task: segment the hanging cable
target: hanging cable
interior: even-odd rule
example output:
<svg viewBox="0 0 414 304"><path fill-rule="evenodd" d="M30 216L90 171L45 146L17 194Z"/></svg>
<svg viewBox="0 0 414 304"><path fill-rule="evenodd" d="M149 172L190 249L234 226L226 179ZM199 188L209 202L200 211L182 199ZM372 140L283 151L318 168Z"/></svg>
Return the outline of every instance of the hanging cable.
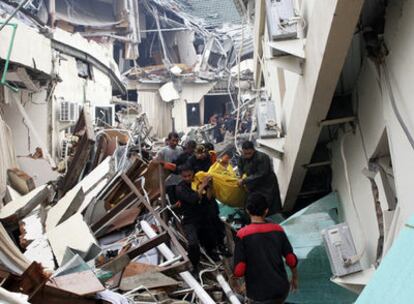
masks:
<svg viewBox="0 0 414 304"><path fill-rule="evenodd" d="M348 130L342 137L340 142L340 146L341 158L342 158L345 175L345 178L347 186L348 194L354 209L363 238L365 241L366 237L365 232L364 232L362 223L356 204L349 175L348 168L347 160L345 155L344 146L345 140L350 133ZM366 249L365 242L363 241L361 253L349 258L348 259L348 260L344 262L348 265L352 265L361 260L361 259L365 253Z"/></svg>
<svg viewBox="0 0 414 304"><path fill-rule="evenodd" d="M240 85L241 63L241 59L243 52L244 43L244 39L245 21L246 23L245 17L242 22L241 37L241 42L238 54L237 62L238 66L238 76L237 74L238 89L237 102L238 100L237 108L237 112L235 129L234 142L236 150L239 154L241 154L241 150L238 146L237 138L240 120L241 100L240 89Z"/></svg>
<svg viewBox="0 0 414 304"><path fill-rule="evenodd" d="M381 65L384 77L386 88L387 91L390 99L393 111L396 116L398 121L402 128L413 150L414 150L414 139L402 117L402 116L396 104L395 96L392 87L390 79L389 74L388 68L385 61L381 64Z"/></svg>

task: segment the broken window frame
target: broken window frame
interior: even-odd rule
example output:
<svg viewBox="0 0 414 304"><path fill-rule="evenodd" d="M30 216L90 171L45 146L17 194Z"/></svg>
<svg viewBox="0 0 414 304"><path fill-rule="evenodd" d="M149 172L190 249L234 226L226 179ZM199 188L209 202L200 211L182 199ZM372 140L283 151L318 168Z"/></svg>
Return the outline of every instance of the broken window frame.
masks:
<svg viewBox="0 0 414 304"><path fill-rule="evenodd" d="M78 77L86 79L94 80L93 68L92 68L91 64L85 61L78 58L75 58L76 62L76 65L78 73Z"/></svg>

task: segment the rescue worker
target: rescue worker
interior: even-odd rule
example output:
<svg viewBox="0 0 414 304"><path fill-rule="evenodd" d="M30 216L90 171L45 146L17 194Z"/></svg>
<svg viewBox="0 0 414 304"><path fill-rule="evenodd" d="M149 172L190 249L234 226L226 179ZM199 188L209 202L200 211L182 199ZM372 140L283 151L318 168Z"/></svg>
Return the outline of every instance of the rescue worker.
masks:
<svg viewBox="0 0 414 304"><path fill-rule="evenodd" d="M269 156L255 149L253 142L247 141L242 144L242 156L239 160L238 167L240 177L238 185L246 187L249 194L255 193L259 193L263 195L268 205L269 210L268 215L272 215L281 211L282 207L278 182Z"/></svg>
<svg viewBox="0 0 414 304"><path fill-rule="evenodd" d="M217 160L217 153L213 144L211 143L204 143L203 145L210 156L210 164L213 165Z"/></svg>
<svg viewBox="0 0 414 304"><path fill-rule="evenodd" d="M196 173L200 171L208 172L209 169L211 165L211 159L210 155L207 150L203 145L198 145L195 150L194 155L190 157L188 161L188 165L193 169L194 173Z"/></svg>
<svg viewBox="0 0 414 304"><path fill-rule="evenodd" d="M185 164L194 153L195 150L197 146L197 144L194 140L191 140L187 141L184 147L184 151L181 153L175 161L174 163L176 164L177 168L180 166Z"/></svg>
<svg viewBox="0 0 414 304"><path fill-rule="evenodd" d="M165 180L166 193L167 193L171 203L175 204L177 200L175 195L176 191L175 190L176 186L181 180L180 176L174 173L176 167L172 165L178 158L183 151L182 147L178 146L179 142L179 136L176 132L172 132L168 134L167 141L168 145L162 148L158 153L156 157L156 161L158 161L165 166L163 167L173 173Z"/></svg>
<svg viewBox="0 0 414 304"><path fill-rule="evenodd" d="M246 206L247 212L250 216L251 224L239 230L237 234L234 257L234 273L235 277L245 277L246 289L248 299L250 304L283 304L288 295L290 289L294 290L298 289L297 258L293 251L292 247L283 229L280 225L266 222L265 218L269 210L266 202L263 196L258 193L254 193L249 196ZM288 279L283 261L283 259L290 269L292 274L290 283Z"/></svg>
<svg viewBox="0 0 414 304"><path fill-rule="evenodd" d="M216 201L213 196L211 184L211 177L206 176L196 191L192 189L192 184L194 176L194 171L189 165L182 165L179 169L182 180L178 185L176 189L177 198L181 209L183 229L188 243L188 255L193 267L195 273L197 273L200 259L200 244L204 247L208 255L213 259L218 260L218 256L213 251L216 244L214 232L214 227L210 216L206 216L211 208L211 203Z"/></svg>

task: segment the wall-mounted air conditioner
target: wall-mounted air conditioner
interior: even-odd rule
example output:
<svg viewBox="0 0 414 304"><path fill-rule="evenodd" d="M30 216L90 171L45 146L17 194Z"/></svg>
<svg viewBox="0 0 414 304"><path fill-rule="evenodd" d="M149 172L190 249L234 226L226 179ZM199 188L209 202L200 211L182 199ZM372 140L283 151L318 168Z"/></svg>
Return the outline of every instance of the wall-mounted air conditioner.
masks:
<svg viewBox="0 0 414 304"><path fill-rule="evenodd" d="M351 233L349 226L345 223L341 223L324 230L321 232L330 263L333 275L339 277L363 270L359 259L361 258L357 253Z"/></svg>
<svg viewBox="0 0 414 304"><path fill-rule="evenodd" d="M61 100L60 104L59 113L59 118L60 122L76 122L79 116L79 108L78 103Z"/></svg>
<svg viewBox="0 0 414 304"><path fill-rule="evenodd" d="M295 13L293 4L293 0L266 0L267 24L269 40L273 41L289 39L297 38L297 22L294 21Z"/></svg>

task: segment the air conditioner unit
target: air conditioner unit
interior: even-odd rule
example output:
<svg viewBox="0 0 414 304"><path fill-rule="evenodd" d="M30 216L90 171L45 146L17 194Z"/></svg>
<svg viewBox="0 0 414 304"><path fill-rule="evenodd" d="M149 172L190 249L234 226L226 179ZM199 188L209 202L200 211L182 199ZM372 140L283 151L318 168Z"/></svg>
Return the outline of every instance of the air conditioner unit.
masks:
<svg viewBox="0 0 414 304"><path fill-rule="evenodd" d="M78 103L71 102L62 100L60 103L60 111L59 120L62 122L74 122L78 119L79 113L79 108Z"/></svg>
<svg viewBox="0 0 414 304"><path fill-rule="evenodd" d="M269 39L273 41L289 39L297 38L297 24L294 20L295 16L294 6L293 5L292 0L266 0L267 24Z"/></svg>
<svg viewBox="0 0 414 304"><path fill-rule="evenodd" d="M345 223L342 223L321 231L322 235L330 263L332 272L334 276L339 277L354 273L362 270L362 268L359 257L356 250L349 226Z"/></svg>
<svg viewBox="0 0 414 304"><path fill-rule="evenodd" d="M257 118L258 134L261 139L272 138L277 138L280 133L279 128L276 123L277 119L275 102L271 100L265 99L267 100L262 100L258 102L257 107Z"/></svg>

